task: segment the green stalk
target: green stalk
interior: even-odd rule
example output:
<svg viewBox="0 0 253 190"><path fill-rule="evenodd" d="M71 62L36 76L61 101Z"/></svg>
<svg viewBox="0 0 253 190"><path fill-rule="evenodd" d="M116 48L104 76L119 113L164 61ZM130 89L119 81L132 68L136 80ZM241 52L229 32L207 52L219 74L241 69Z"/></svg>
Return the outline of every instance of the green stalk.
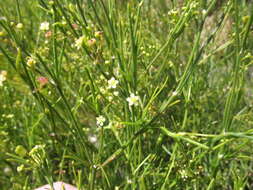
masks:
<svg viewBox="0 0 253 190"><path fill-rule="evenodd" d="M231 125L233 118L233 114L235 110L235 108L238 102L238 96L240 88L239 84L240 80L240 64L241 56L240 56L243 50L241 44L240 36L239 23L239 4L237 0L233 0L234 13L235 23L234 28L235 26L235 48L234 63L232 77L232 84L231 89L229 92L228 97L226 101L222 125L224 130L227 131L231 126Z"/></svg>

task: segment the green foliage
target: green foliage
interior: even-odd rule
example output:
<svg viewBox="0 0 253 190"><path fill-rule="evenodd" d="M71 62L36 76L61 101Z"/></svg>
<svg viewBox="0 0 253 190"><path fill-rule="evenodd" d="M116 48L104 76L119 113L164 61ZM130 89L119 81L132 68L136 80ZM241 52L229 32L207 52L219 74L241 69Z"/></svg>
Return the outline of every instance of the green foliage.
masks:
<svg viewBox="0 0 253 190"><path fill-rule="evenodd" d="M252 86L252 41L253 3L249 1L228 0L223 2L214 0L161 1L109 0L1 0L0 5L0 151L0 189L33 189L38 186L56 181L63 181L74 184L80 189L96 190L103 189L138 189L145 190L162 189L232 189L239 190L252 188L252 167L253 114L252 103L253 99Z"/></svg>

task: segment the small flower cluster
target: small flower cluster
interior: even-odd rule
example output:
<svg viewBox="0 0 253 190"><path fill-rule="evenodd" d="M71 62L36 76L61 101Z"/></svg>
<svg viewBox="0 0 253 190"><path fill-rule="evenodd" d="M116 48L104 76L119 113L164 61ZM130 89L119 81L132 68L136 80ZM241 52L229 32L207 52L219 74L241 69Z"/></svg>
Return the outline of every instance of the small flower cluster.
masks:
<svg viewBox="0 0 253 190"><path fill-rule="evenodd" d="M185 171L187 170L181 169L183 170L179 170L179 172L181 176L184 181L187 180L188 176L187 172Z"/></svg>
<svg viewBox="0 0 253 190"><path fill-rule="evenodd" d="M85 41L85 36L82 36L80 37L77 39L76 39L74 47L75 46L79 51L79 48L80 50L83 45Z"/></svg>
<svg viewBox="0 0 253 190"><path fill-rule="evenodd" d="M101 40L102 38L103 32L101 31L95 31L95 26L93 25L89 26L87 26L86 29L90 34L93 33L93 35L83 35L78 38L76 38L74 44L72 44L72 47L76 47L78 50L82 48L83 46L84 45L90 48L94 47L97 43L97 41ZM76 23L72 24L73 29L77 30L79 27Z"/></svg>
<svg viewBox="0 0 253 190"><path fill-rule="evenodd" d="M42 31L48 31L50 26L49 22L43 22L40 24L40 28L38 28Z"/></svg>
<svg viewBox="0 0 253 190"><path fill-rule="evenodd" d="M117 86L118 88L119 81L114 78L116 77L111 77L108 81L102 74L99 79L96 81L97 83L100 87L100 91L103 95L104 97L108 97L108 100L111 101L112 101L114 96L118 96L119 94L118 90L117 92ZM106 72L107 75L110 75L108 74L110 73ZM102 97L100 96L99 96L100 98Z"/></svg>
<svg viewBox="0 0 253 190"><path fill-rule="evenodd" d="M116 89L118 84L119 84L119 81L117 80L113 77L109 80L108 81L108 89L116 90L114 89ZM118 91L114 91L111 93L115 96L118 96L119 94L119 92ZM112 101L113 97L111 96L109 96L109 100Z"/></svg>
<svg viewBox="0 0 253 190"><path fill-rule="evenodd" d="M103 116L101 115L97 117L96 118L96 123L98 127L100 127L104 126L104 124L106 120L107 119Z"/></svg>
<svg viewBox="0 0 253 190"><path fill-rule="evenodd" d="M22 23L18 23L16 26L16 28L21 30L23 28L23 24Z"/></svg>

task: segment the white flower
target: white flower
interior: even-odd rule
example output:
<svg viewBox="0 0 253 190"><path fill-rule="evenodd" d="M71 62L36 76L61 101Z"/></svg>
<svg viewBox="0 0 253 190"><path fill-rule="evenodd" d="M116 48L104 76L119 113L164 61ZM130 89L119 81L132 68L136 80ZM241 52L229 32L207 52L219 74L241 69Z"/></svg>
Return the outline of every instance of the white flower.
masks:
<svg viewBox="0 0 253 190"><path fill-rule="evenodd" d="M96 117L96 122L97 126L102 127L104 124L106 120L105 117L104 118L101 114L99 117Z"/></svg>
<svg viewBox="0 0 253 190"><path fill-rule="evenodd" d="M115 96L118 96L120 94L118 93L120 92L117 91L113 92L114 97Z"/></svg>
<svg viewBox="0 0 253 190"><path fill-rule="evenodd" d="M75 43L75 47L77 47L77 49L80 49L82 46L84 42L85 38L84 36L79 37L81 38L76 39Z"/></svg>
<svg viewBox="0 0 253 190"><path fill-rule="evenodd" d="M44 22L40 24L40 30L45 31L49 30L49 22Z"/></svg>
<svg viewBox="0 0 253 190"><path fill-rule="evenodd" d="M108 88L111 89L111 88L115 89L117 85L119 82L120 81L116 80L113 76L108 82Z"/></svg>
<svg viewBox="0 0 253 190"><path fill-rule="evenodd" d="M10 174L11 172L11 168L9 167L5 167L3 172L6 174Z"/></svg>
<svg viewBox="0 0 253 190"><path fill-rule="evenodd" d="M207 10L203 9L202 11L202 15L205 16L207 12Z"/></svg>
<svg viewBox="0 0 253 190"><path fill-rule="evenodd" d="M17 29L22 29L23 28L23 24L22 23L18 23L16 26Z"/></svg>
<svg viewBox="0 0 253 190"><path fill-rule="evenodd" d="M137 106L139 103L140 97L135 95L136 94L131 93L130 95L131 96L126 99L128 101L129 105L130 106L134 106L132 105Z"/></svg>
<svg viewBox="0 0 253 190"><path fill-rule="evenodd" d="M111 97L110 95L108 98L109 101L112 101L113 99L112 95Z"/></svg>
<svg viewBox="0 0 253 190"><path fill-rule="evenodd" d="M6 115L6 118L13 118L15 116L13 114L10 114Z"/></svg>
<svg viewBox="0 0 253 190"><path fill-rule="evenodd" d="M30 67L34 67L36 63L36 60L33 58L32 57L28 57L27 60L27 65Z"/></svg>
<svg viewBox="0 0 253 190"><path fill-rule="evenodd" d="M133 182L127 175L127 182L128 184L132 184Z"/></svg>
<svg viewBox="0 0 253 190"><path fill-rule="evenodd" d="M2 71L0 74L0 86L3 86L3 83L6 79L7 72L6 71Z"/></svg>
<svg viewBox="0 0 253 190"><path fill-rule="evenodd" d="M90 142L94 144L97 143L98 140L96 136L89 136L88 138Z"/></svg>
<svg viewBox="0 0 253 190"><path fill-rule="evenodd" d="M176 96L178 93L179 92L176 91L172 92L172 96Z"/></svg>

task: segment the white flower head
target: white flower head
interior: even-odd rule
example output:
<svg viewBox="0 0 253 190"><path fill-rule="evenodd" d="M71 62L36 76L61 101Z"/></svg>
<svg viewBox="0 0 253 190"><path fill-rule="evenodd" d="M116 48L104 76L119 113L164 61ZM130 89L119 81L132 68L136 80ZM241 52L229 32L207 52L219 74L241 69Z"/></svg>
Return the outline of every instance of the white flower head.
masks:
<svg viewBox="0 0 253 190"><path fill-rule="evenodd" d="M49 30L49 24L50 26L49 22L42 22L40 25L40 30L45 31Z"/></svg>
<svg viewBox="0 0 253 190"><path fill-rule="evenodd" d="M181 170L179 171L180 173L182 178L184 179L188 178L187 172L185 170Z"/></svg>
<svg viewBox="0 0 253 190"><path fill-rule="evenodd" d="M27 60L27 65L30 67L34 67L36 64L36 60L32 57L28 57Z"/></svg>
<svg viewBox="0 0 253 190"><path fill-rule="evenodd" d="M85 39L85 38L86 37L82 36L80 37L77 39L76 39L75 43L75 47L77 47L77 49L80 49L84 43Z"/></svg>
<svg viewBox="0 0 253 190"><path fill-rule="evenodd" d="M108 88L111 89L115 89L116 88L118 83L120 82L113 77L108 81Z"/></svg>
<svg viewBox="0 0 253 190"><path fill-rule="evenodd" d="M131 96L126 99L129 105L129 106L133 106L134 104L134 106L138 106L140 99L140 97L135 95L136 94L131 93L130 95Z"/></svg>
<svg viewBox="0 0 253 190"><path fill-rule="evenodd" d="M88 138L90 142L94 144L97 143L98 140L96 136L95 135L93 136L89 136Z"/></svg>
<svg viewBox="0 0 253 190"><path fill-rule="evenodd" d="M101 115L98 117L96 117L96 123L98 127L102 127L104 124L106 120L107 119L103 116Z"/></svg>

